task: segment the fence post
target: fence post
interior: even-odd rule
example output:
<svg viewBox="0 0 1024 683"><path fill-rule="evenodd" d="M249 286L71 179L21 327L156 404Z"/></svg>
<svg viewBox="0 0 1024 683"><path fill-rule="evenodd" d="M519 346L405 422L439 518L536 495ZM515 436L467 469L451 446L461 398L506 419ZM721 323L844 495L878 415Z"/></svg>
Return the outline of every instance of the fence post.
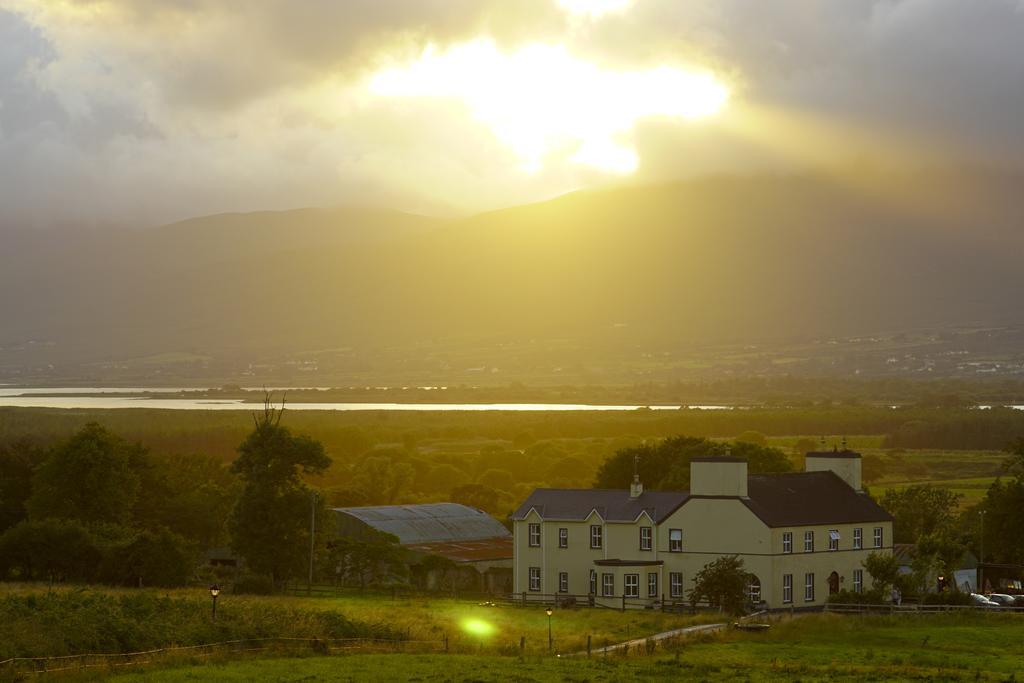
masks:
<svg viewBox="0 0 1024 683"><path fill-rule="evenodd" d="M626 598L625 594L623 594L622 599L622 611L624 612L626 608Z"/></svg>
<svg viewBox="0 0 1024 683"><path fill-rule="evenodd" d="M449 645L448 636L446 632L445 632L443 636L444 650L445 654L449 652Z"/></svg>
<svg viewBox="0 0 1024 683"><path fill-rule="evenodd" d="M521 636L520 641L520 647L521 655L525 650L525 636Z"/></svg>
<svg viewBox="0 0 1024 683"><path fill-rule="evenodd" d="M588 634L587 639L587 657L590 658L591 654L591 642L592 636Z"/></svg>

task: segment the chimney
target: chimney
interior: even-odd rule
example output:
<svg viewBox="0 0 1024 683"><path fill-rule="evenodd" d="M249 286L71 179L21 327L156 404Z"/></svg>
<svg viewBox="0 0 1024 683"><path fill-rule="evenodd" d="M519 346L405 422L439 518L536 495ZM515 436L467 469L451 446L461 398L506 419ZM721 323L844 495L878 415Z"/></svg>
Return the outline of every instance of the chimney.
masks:
<svg viewBox="0 0 1024 683"><path fill-rule="evenodd" d="M839 450L806 453L805 462L805 471L809 472L826 471L832 471L857 492L863 492L862 479L862 462L860 453L845 449Z"/></svg>
<svg viewBox="0 0 1024 683"><path fill-rule="evenodd" d="M630 487L630 495L631 499L635 499L641 496L643 492L643 486L640 480L638 472L638 456L634 456L634 469L633 480Z"/></svg>
<svg viewBox="0 0 1024 683"><path fill-rule="evenodd" d="M691 477L690 496L737 497L744 498L748 497L747 478L747 463L744 459L729 457L708 457L692 459L690 467Z"/></svg>

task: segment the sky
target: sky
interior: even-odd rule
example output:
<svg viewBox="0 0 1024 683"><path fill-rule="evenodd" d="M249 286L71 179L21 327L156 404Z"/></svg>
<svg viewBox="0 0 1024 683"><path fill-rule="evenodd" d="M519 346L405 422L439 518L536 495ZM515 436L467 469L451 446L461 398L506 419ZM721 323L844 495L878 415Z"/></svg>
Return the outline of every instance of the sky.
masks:
<svg viewBox="0 0 1024 683"><path fill-rule="evenodd" d="M1024 152L1024 0L458 0L0 0L0 229L71 227L142 227L209 213L347 204L376 205L441 215L475 212L618 183L657 182L706 174L823 167L871 161L909 165L1019 164Z"/></svg>

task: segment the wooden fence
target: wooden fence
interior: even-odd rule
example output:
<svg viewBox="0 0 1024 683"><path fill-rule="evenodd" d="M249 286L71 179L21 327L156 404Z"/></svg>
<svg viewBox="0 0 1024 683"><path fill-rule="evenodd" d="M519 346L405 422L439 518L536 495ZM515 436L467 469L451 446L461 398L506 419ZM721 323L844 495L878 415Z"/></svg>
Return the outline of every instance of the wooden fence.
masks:
<svg viewBox="0 0 1024 683"><path fill-rule="evenodd" d="M234 656L251 653L311 654L326 655L347 652L371 653L376 652L434 653L448 651L448 642L446 637L434 640L374 639L370 638L335 639L295 638L279 637L235 640L187 646L171 646L136 652L118 653L95 653L42 657L16 657L0 661L0 680L19 680L29 675L94 670L98 669L113 671L121 668L159 663L164 664L177 660L190 661L217 656Z"/></svg>

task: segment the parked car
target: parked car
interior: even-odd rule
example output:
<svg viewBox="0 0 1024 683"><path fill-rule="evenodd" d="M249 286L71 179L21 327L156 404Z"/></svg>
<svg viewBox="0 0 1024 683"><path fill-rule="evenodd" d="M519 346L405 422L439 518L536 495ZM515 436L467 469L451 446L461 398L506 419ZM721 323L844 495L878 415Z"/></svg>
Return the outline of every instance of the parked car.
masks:
<svg viewBox="0 0 1024 683"><path fill-rule="evenodd" d="M1011 607L1015 606L1015 600L1013 596L1006 594L993 593L986 596L990 601L1004 607Z"/></svg>
<svg viewBox="0 0 1024 683"><path fill-rule="evenodd" d="M1014 595L1014 606L1017 608L1024 608L1024 595Z"/></svg>
<svg viewBox="0 0 1024 683"><path fill-rule="evenodd" d="M990 600L986 597L980 594L972 593L971 595L972 605L979 607L994 608L999 609L999 604Z"/></svg>

